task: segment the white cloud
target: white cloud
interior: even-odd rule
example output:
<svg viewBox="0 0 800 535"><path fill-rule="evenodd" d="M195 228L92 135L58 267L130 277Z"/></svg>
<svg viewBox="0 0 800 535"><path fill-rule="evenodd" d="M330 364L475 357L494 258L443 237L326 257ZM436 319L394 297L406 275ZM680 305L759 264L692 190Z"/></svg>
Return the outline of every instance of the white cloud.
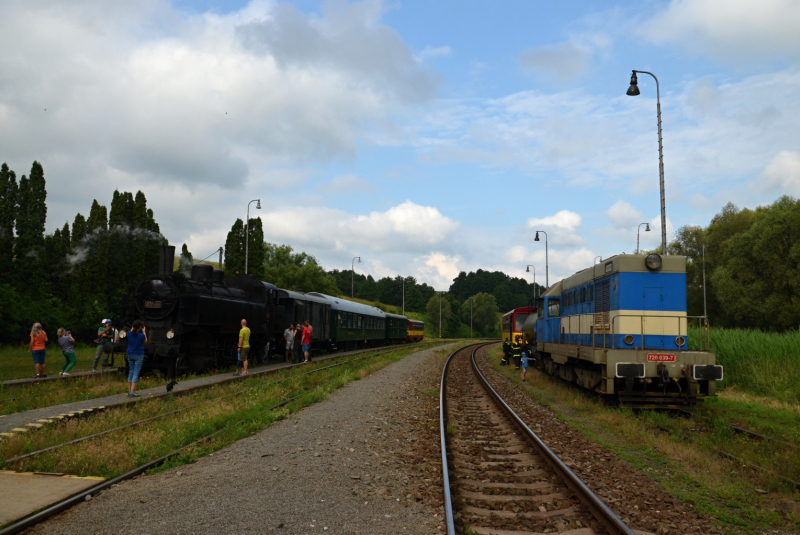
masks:
<svg viewBox="0 0 800 535"><path fill-rule="evenodd" d="M302 206L287 208L276 208L264 214L259 214L264 224L265 240L281 243L289 243L299 249L306 248L342 251L405 252L422 252L444 241L459 228L459 223L443 215L434 207L417 205L409 200L382 212L373 211L367 215L353 215L343 211L328 208Z"/></svg>
<svg viewBox="0 0 800 535"><path fill-rule="evenodd" d="M457 277L460 271L458 265L461 259L457 256L449 256L440 252L434 252L416 259L415 275L421 280L430 281L436 290L447 291L452 283L453 279Z"/></svg>
<svg viewBox="0 0 800 535"><path fill-rule="evenodd" d="M554 227L570 231L573 231L579 227L582 221L581 215L567 210L562 210L552 216L548 216L543 218L530 218L527 223L529 228L540 227Z"/></svg>
<svg viewBox="0 0 800 535"><path fill-rule="evenodd" d="M588 66L588 50L569 41L553 46L547 46L526 51L521 54L519 58L520 65L526 69L541 71L553 76L558 80L563 81L575 78L584 73Z"/></svg>
<svg viewBox="0 0 800 535"><path fill-rule="evenodd" d="M329 183L317 186L322 193L331 194L340 194L355 191L367 192L374 191L375 187L367 181L361 179L353 174L347 174L334 177Z"/></svg>
<svg viewBox="0 0 800 535"><path fill-rule="evenodd" d="M682 46L691 54L706 54L728 61L752 60L764 57L796 57L800 52L800 41L797 37L797 32L800 27L800 4L795 0L672 0L667 7L641 26L640 35L657 44L672 44Z"/></svg>
<svg viewBox="0 0 800 535"><path fill-rule="evenodd" d="M606 214L612 222L615 228L620 229L629 229L635 227L641 222L642 216L641 212L625 201L620 199L606 211Z"/></svg>
<svg viewBox="0 0 800 535"><path fill-rule="evenodd" d="M390 114L430 99L436 92L439 79L416 61L412 51L394 30L381 23L382 2L371 0L352 4L326 2L322 16L305 15L290 5L256 1L231 15L187 15L172 7L167 0L150 0L133 4L85 0L70 2L1 2L0 6L0 120L0 146L24 162L40 160L49 172L58 167L59 186L86 178L87 161L97 170L112 169L154 183L177 181L192 185L213 184L232 189L275 167L308 165L355 157L361 131L391 129ZM89 177L96 182L105 176L96 174Z"/></svg>
<svg viewBox="0 0 800 535"><path fill-rule="evenodd" d="M436 57L445 57L451 55L451 47L448 46L432 47L428 44L417 56L417 60L421 62L429 58Z"/></svg>
<svg viewBox="0 0 800 535"><path fill-rule="evenodd" d="M760 187L768 191L800 197L800 152L782 151L772 159L753 186L757 188Z"/></svg>

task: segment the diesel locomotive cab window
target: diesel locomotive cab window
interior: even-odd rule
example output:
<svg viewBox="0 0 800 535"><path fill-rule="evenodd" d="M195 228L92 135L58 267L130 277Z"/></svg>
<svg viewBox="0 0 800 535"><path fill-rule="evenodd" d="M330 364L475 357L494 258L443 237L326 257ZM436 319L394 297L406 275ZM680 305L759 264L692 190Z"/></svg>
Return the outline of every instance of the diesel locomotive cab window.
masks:
<svg viewBox="0 0 800 535"><path fill-rule="evenodd" d="M549 317L560 317L560 298L551 298L548 302L548 313Z"/></svg>

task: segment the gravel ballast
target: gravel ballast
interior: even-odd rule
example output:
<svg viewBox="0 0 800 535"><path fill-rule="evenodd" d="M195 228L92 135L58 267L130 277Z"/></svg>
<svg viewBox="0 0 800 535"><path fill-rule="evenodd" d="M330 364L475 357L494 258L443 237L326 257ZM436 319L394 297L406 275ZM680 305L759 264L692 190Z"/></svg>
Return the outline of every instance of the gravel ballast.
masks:
<svg viewBox="0 0 800 535"><path fill-rule="evenodd" d="M439 349L423 350L337 391L330 398L296 413L263 431L189 465L123 482L88 501L32 529L28 533L86 534L91 533L299 533L397 533L422 534L439 533L442 513L432 497L441 491L441 482L420 474L420 465L436 466L436 459L420 456L417 436L438 434L438 429L430 425L429 416L418 413L417 405L430 406L434 398L421 390L425 378L438 373L436 354Z"/></svg>

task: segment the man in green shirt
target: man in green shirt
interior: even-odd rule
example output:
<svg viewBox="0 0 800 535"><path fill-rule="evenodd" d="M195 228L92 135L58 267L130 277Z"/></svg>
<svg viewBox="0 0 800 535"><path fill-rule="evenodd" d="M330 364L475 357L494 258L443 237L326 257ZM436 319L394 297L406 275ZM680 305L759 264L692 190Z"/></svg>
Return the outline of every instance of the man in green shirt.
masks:
<svg viewBox="0 0 800 535"><path fill-rule="evenodd" d="M241 361L243 370L242 370L241 374L237 371L234 375L247 375L248 373L248 359L250 347L249 340L251 332L247 325L246 319L241 319L241 328L239 333L238 348L238 359Z"/></svg>

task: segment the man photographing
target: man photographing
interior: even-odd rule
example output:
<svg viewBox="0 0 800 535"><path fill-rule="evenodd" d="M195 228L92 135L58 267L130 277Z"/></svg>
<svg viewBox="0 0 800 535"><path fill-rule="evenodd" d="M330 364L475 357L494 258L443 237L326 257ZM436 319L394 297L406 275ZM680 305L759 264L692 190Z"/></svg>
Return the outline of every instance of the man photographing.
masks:
<svg viewBox="0 0 800 535"><path fill-rule="evenodd" d="M101 355L104 355L101 371L105 371L105 369L108 365L108 353L105 353L104 348L105 344L108 343L114 342L114 331L111 325L111 319L104 319L100 328L98 328L98 334L97 343L98 345L92 367L92 373L95 373Z"/></svg>

